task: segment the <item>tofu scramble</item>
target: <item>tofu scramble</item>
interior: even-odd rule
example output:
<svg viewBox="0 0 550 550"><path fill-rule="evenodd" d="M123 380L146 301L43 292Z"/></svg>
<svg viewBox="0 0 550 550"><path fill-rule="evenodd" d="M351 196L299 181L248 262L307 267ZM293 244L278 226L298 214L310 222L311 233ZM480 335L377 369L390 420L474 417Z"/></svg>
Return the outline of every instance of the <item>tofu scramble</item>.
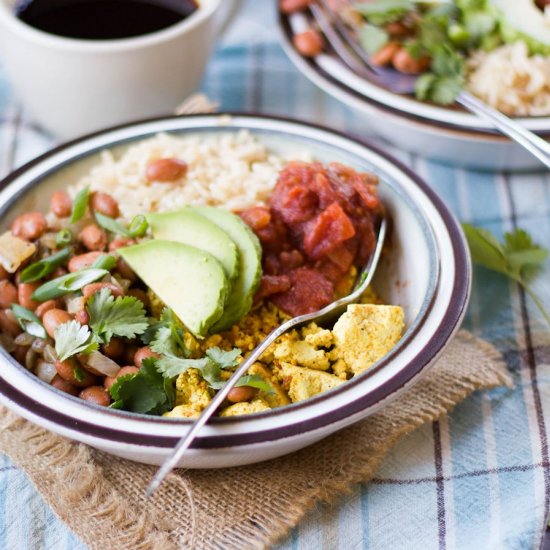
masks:
<svg viewBox="0 0 550 550"><path fill-rule="evenodd" d="M48 213L30 212L18 216L0 239L0 344L30 371L57 389L98 405L175 418L197 417L245 356L272 330L292 316L318 309L352 290L358 268L367 260L375 245L374 229L384 212L377 195L377 177L337 164L326 164L278 157L247 132L220 137L186 138L162 135L132 146L117 160L108 156L74 187L53 193ZM312 324L281 336L230 392L219 416L232 416L259 412L305 400L334 388L371 367L397 344L404 330L404 312L399 306L385 305L369 290L360 303L351 305L331 329ZM247 196L226 186L226 201L233 211L220 208L217 167L247 180ZM222 141L235 158L221 157L206 170L208 158L199 152L219 148ZM196 189L199 182L207 191L199 200ZM147 204L148 209L136 214L136 204ZM147 163L136 162L146 152Z"/></svg>

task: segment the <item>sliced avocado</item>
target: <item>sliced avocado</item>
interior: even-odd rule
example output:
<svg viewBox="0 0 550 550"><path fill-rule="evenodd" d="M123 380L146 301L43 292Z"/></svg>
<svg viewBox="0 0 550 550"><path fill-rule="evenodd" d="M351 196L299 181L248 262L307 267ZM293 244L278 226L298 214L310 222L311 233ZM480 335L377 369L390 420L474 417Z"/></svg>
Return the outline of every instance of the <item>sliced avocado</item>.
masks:
<svg viewBox="0 0 550 550"><path fill-rule="evenodd" d="M527 45L531 54L535 54L550 55L550 20L535 4L534 0L490 0L491 5L499 11L501 32L503 38L505 42L512 43L520 40L524 41Z"/></svg>
<svg viewBox="0 0 550 550"><path fill-rule="evenodd" d="M212 255L202 250L182 243L163 240L153 240L118 250L122 257L145 283L180 319L192 334L200 338L204 337L210 328L222 315L230 286L223 268L219 261Z"/></svg>
<svg viewBox="0 0 550 550"><path fill-rule="evenodd" d="M194 212L189 207L179 211L166 213L150 214L149 220L154 238L180 242L208 252L216 258L222 265L230 282L237 278L239 271L239 254L236 245L227 234L214 223Z"/></svg>
<svg viewBox="0 0 550 550"><path fill-rule="evenodd" d="M233 284L233 288L222 316L211 328L211 332L219 332L229 328L240 320L251 308L254 295L258 288L262 272L261 264L262 254L262 249L258 238L240 217L228 211L212 207L196 207L191 209L219 226L236 244L240 255L240 272Z"/></svg>

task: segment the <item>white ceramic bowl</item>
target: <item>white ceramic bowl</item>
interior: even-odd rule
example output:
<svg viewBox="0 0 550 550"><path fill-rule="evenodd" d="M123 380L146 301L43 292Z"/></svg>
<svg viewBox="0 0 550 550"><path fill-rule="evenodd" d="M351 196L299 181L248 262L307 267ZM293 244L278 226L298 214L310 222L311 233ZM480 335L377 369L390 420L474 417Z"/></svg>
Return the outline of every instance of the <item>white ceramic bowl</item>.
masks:
<svg viewBox="0 0 550 550"><path fill-rule="evenodd" d="M112 129L74 141L48 153L17 170L2 182L0 194L0 218L4 229L18 213L31 209L46 209L50 192L70 184L96 161L101 150L120 147L160 132L207 135L249 129L275 152L306 150L322 162L339 161L360 170L372 170L381 178L380 191L392 222L391 253L386 255L376 275L374 287L387 303L402 305L406 313L406 333L395 349L368 371L338 388L301 403L250 416L214 419L204 430L181 465L192 468L226 467L270 459L304 447L378 410L416 381L437 358L458 329L468 301L471 276L471 266L463 234L458 223L436 194L416 176L386 154L369 145L330 130L295 121L250 115L201 115L181 118L173 117L150 120ZM22 416L50 430L120 456L147 463L160 463L189 425L190 421L141 415L99 407L62 393L41 381L0 349L0 398L9 407Z"/></svg>
<svg viewBox="0 0 550 550"><path fill-rule="evenodd" d="M304 14L299 13L288 17L283 15L279 17L283 48L296 67L317 86L346 105L354 109L364 117L365 128L405 150L435 159L454 164L483 169L514 170L541 170L544 166L522 147L492 128L489 123L466 111L419 101L412 97L393 93L362 78L354 73L333 54L324 53L312 59L306 59L297 52L292 43L292 35L308 27L310 23ZM528 117L516 119L524 127L546 138L550 138L550 117Z"/></svg>

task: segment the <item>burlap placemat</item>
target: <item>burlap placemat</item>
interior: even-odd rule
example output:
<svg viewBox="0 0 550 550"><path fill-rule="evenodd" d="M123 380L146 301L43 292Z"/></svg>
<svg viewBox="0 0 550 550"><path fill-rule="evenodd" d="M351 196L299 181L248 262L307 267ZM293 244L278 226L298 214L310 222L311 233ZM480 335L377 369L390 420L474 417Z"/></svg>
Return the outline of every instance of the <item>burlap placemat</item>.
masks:
<svg viewBox="0 0 550 550"><path fill-rule="evenodd" d="M201 549L225 548L230 549L264 548L283 537L319 501L331 502L351 489L354 484L370 481L387 451L399 439L424 423L433 421L445 414L474 391L504 385L511 386L511 380L502 357L492 346L462 331L437 363L416 386L375 415L333 435L317 444L288 456L251 466L220 470L179 471L171 474L152 501L148 502L142 496L155 468L116 458L50 433L2 409L3 422L0 426L0 449L25 471L54 512L92 549L142 550Z"/></svg>

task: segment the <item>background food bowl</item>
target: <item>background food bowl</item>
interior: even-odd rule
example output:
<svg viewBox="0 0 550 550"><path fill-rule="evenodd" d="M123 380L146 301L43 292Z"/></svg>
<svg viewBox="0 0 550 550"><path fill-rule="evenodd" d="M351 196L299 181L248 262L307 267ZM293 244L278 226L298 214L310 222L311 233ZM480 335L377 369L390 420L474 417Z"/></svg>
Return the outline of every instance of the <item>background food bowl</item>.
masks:
<svg viewBox="0 0 550 550"><path fill-rule="evenodd" d="M434 159L459 165L490 170L541 170L542 164L528 151L493 128L491 124L460 108L442 106L420 101L411 96L395 94L357 75L346 66L333 54L323 53L311 59L307 59L297 52L292 43L293 35L307 28L310 24L305 14L297 13L290 16L279 14L279 23L283 48L298 70L314 84L330 95L356 111L364 120L366 134L376 134L402 149ZM550 116L516 118L521 125L546 139L550 139Z"/></svg>
<svg viewBox="0 0 550 550"><path fill-rule="evenodd" d="M100 152L106 148L120 150L132 143L161 132L208 135L248 129L271 149L281 154L303 149L322 162L339 161L359 170L371 170L381 178L380 192L392 222L389 248L376 275L374 286L386 303L402 305L406 313L407 331L397 347L368 371L336 389L303 402L255 415L215 419L203 431L181 466L193 468L227 467L270 459L304 447L378 410L416 381L437 358L459 327L468 301L471 277L471 266L463 234L454 217L431 189L417 177L386 154L367 144L326 129L295 121L250 115L200 115L189 117L169 117L141 122L100 132L62 146L27 164L6 178L0 185L0 229L5 230L16 215L31 208L46 211L51 192L71 184L98 160ZM120 456L152 464L161 463L191 421L140 415L96 406L58 391L37 378L0 349L0 400L18 414L50 430Z"/></svg>

